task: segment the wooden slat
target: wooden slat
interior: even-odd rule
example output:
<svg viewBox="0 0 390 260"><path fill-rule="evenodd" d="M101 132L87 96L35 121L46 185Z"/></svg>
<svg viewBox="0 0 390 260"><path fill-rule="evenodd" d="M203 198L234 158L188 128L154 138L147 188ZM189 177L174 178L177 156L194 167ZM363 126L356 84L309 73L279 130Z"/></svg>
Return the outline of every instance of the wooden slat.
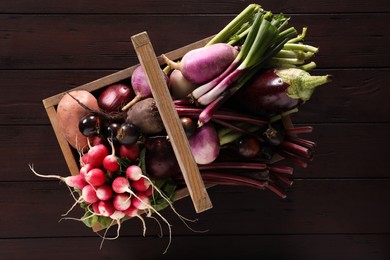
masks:
<svg viewBox="0 0 390 260"><path fill-rule="evenodd" d="M145 31L150 32L152 42L156 42L155 51L158 55L175 49L216 33L220 30L231 20L233 16L221 15L190 15L182 16L170 15L165 16L151 15L134 16L128 15L116 15L114 19L109 15L0 15L0 23L2 27L0 34L0 49L4 50L0 54L0 69L28 69L35 68L58 69L122 69L137 63L137 59L129 46L129 36ZM390 14L384 13L376 15L366 14L355 15L351 14L293 15L290 24L296 26L299 31L304 25L309 27L306 42L320 47L320 53L315 57L320 68L374 67L378 68L389 67L390 54L386 50L390 35L382 28L383 24L390 24ZM25 42L29 42L29 48L25 48ZM360 28L354 31L350 28Z"/></svg>
<svg viewBox="0 0 390 260"><path fill-rule="evenodd" d="M120 13L129 14L163 14L167 13L188 14L197 13L201 14L220 13L238 13L249 4L247 1L226 0L222 2L210 2L209 0L187 1L184 2L179 0L162 2L153 0L135 1L116 1L111 3L101 0L91 2L85 1L64 1L56 3L49 0L40 0L39 2L32 0L20 0L18 1L0 1L0 9L2 13L45 13L49 14L66 13L112 13L116 14ZM334 0L326 1L319 1L289 0L280 2L276 2L271 0L263 0L259 3L266 9L274 11L282 11L286 13L324 13L345 12L352 13L356 12L360 13L365 12L390 12L388 2L384 0L376 0L374 4L364 0L351 1L353 0L343 1Z"/></svg>
<svg viewBox="0 0 390 260"><path fill-rule="evenodd" d="M389 258L390 251L388 246L390 242L390 235L366 234L333 234L329 235L309 234L295 235L282 234L278 235L267 235L245 236L236 235L228 236L181 236L174 238L171 246L166 254L161 254L165 249L167 238L160 239L154 236L144 237L122 237L114 241L106 241L100 251L96 246L100 242L98 238L85 237L55 238L22 239L0 240L0 248L3 259L25 259L33 256L40 259L54 259L60 256L65 259L73 259L77 251L77 258L84 259L185 259L191 260L204 259L285 259L315 259L319 260L334 259L371 259L384 260Z"/></svg>
<svg viewBox="0 0 390 260"><path fill-rule="evenodd" d="M152 44L147 33L144 32L139 34L132 36L132 42L141 64L147 76L154 100L158 109L171 143L191 198L193 202L196 212L200 213L213 207L205 187L195 160L192 153L189 143L176 110L166 82L162 75L160 65L157 60Z"/></svg>
<svg viewBox="0 0 390 260"><path fill-rule="evenodd" d="M46 107L47 114L50 119L51 125L55 134L63 155L71 175L78 175L79 173L79 167L78 160L75 160L72 149L65 137L62 133L58 125L57 115L56 114L56 110L54 106L49 106L51 107Z"/></svg>
<svg viewBox="0 0 390 260"><path fill-rule="evenodd" d="M192 219L198 219L198 223L187 223L195 230L210 230L206 233L200 234L189 230L169 208L160 212L167 219L172 226L173 236L178 235L196 236L200 235L209 236L213 235L226 236L236 235L297 234L390 234L390 227L388 221L390 214L390 208L386 206L390 203L389 179L371 179L345 180L296 180L293 189L289 191L287 199L282 200L270 191L264 191L247 188L217 186L209 190L213 203L214 208L197 215L193 210L191 199L183 199L175 202L175 208L182 216ZM74 203L65 185L54 181L37 182L0 183L1 206L5 209L2 213L0 238L28 238L98 236L80 222L71 220L64 220L58 223L61 217ZM123 223L120 233L123 236L142 236L142 222L138 219L130 219ZM147 219L147 236L154 236L159 234L159 227L154 219ZM82 216L81 209L77 206L68 216L78 218ZM168 227L160 219L164 234L168 236ZM117 229L113 228L108 232L110 236L115 235Z"/></svg>

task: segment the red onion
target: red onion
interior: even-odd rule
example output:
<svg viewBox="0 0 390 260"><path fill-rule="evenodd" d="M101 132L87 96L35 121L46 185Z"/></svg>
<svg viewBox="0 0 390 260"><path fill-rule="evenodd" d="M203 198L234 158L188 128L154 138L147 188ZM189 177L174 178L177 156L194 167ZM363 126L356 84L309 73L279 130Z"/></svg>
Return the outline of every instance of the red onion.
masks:
<svg viewBox="0 0 390 260"><path fill-rule="evenodd" d="M108 86L102 93L101 93L98 99L98 104L101 109L107 112L109 112L120 111L122 107L123 106L128 103L131 99L133 99L135 95L133 90L132 88L120 83L119 83Z"/></svg>

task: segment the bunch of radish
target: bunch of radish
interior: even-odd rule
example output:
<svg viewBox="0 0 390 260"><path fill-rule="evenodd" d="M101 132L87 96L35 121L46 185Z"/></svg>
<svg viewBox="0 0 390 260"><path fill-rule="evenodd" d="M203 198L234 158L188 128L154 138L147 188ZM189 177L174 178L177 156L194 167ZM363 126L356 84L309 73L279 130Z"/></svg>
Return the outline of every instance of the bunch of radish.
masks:
<svg viewBox="0 0 390 260"><path fill-rule="evenodd" d="M170 230L170 224L153 206L152 202L154 193L158 194L164 200L174 209L171 201L143 172L140 166L132 163L129 159L125 165L121 164L120 158L115 155L115 148L110 152L106 145L102 144L96 144L80 157L80 163L81 167L78 175L63 177L56 175L44 175L37 173L31 164L30 168L36 176L46 178L54 178L63 181L69 188L73 188L79 194L78 198L74 196L75 200L75 205L79 204L86 209L86 213L80 220L90 226L98 223L107 229L114 224L118 224L117 235L114 239L118 237L121 224L123 220L134 217L138 217L143 223L145 235L146 226L141 214L149 216L156 214L165 222ZM181 219L184 220L182 216L178 214ZM76 219L74 218L62 218L65 219ZM114 147L111 142L112 149Z"/></svg>
<svg viewBox="0 0 390 260"><path fill-rule="evenodd" d="M302 138L299 134L309 134L314 129L310 126L287 127L283 120L286 116L294 113L312 97L315 88L330 81L330 75L313 76L309 71L317 66L311 59L318 52L318 48L303 43L308 29L304 27L300 35L294 27L288 27L289 18L263 9L257 4L250 4L203 47L189 51L180 60L171 60L162 54L166 64L160 69L170 91L193 155L205 183L210 184L243 186L270 191L282 198L286 197L288 188L292 185L293 166L305 168L313 158L316 147L315 142ZM142 216L156 215L166 223L171 233L170 223L159 212L169 206L184 223L189 220L178 214L172 205L176 191L185 184L168 135L153 98L148 79L142 66L137 66L130 78L107 86L96 93L67 92L60 103L58 120L70 145L79 151L79 175L65 177L38 174L31 165L31 170L39 177L56 178L65 182L67 186L77 192L74 205L80 204L86 212L81 219L86 225L107 228L114 224L118 224L118 237L121 223L128 218L137 217L142 221L145 235L145 223ZM73 110L75 117L69 117Z"/></svg>

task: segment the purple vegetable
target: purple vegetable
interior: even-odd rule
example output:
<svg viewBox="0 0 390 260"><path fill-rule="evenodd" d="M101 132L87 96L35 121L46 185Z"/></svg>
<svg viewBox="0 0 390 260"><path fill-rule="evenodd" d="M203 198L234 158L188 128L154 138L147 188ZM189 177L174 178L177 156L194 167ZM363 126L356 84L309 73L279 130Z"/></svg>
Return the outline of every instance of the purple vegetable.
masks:
<svg viewBox="0 0 390 260"><path fill-rule="evenodd" d="M98 100L98 104L101 109L107 112L120 111L121 107L127 103L132 99L134 98L134 93L131 87L129 87L123 84L118 83L109 86L99 95Z"/></svg>
<svg viewBox="0 0 390 260"><path fill-rule="evenodd" d="M218 156L220 150L220 146L218 134L215 128L211 123L207 123L197 129L195 133L191 135L189 139L189 143L191 148L192 153L197 164L208 164L214 161Z"/></svg>
<svg viewBox="0 0 390 260"><path fill-rule="evenodd" d="M152 95L150 87L147 76L142 66L138 66L134 71L131 78L131 82L133 90L134 90L135 96L133 99L122 108L123 112L129 108L139 101L146 98L151 97L152 97ZM165 72L161 70L161 72L163 75L165 79L167 84L168 84L168 77L165 73Z"/></svg>
<svg viewBox="0 0 390 260"><path fill-rule="evenodd" d="M177 63L170 60L167 57L163 56L167 63L167 65L174 69L177 69L181 71L186 79L196 84L203 84L208 82L212 80L223 72L234 60L238 53L237 49L234 47L224 43L218 43L212 45L192 50L185 54L180 62Z"/></svg>
<svg viewBox="0 0 390 260"><path fill-rule="evenodd" d="M187 80L179 70L173 70L170 75L169 78L169 84L172 96L176 99L180 99L184 98L190 94L194 89L198 87L198 84L193 83Z"/></svg>
<svg viewBox="0 0 390 260"><path fill-rule="evenodd" d="M145 163L146 173L151 177L160 179L173 177L181 174L181 172L171 144L168 139L164 135L159 137L150 137L145 140Z"/></svg>
<svg viewBox="0 0 390 260"><path fill-rule="evenodd" d="M130 108L127 112L126 122L134 125L138 128L140 132L147 135L158 134L164 130L164 125L161 118L153 98L147 98L138 102Z"/></svg>
<svg viewBox="0 0 390 260"><path fill-rule="evenodd" d="M248 84L242 87L232 98L232 103L235 107L244 109L244 110L253 114L276 113L290 110L309 100L316 87L321 85L330 81L330 75L320 76L312 76L306 71L294 68L290 68L288 69L274 69L268 70L259 74Z"/></svg>

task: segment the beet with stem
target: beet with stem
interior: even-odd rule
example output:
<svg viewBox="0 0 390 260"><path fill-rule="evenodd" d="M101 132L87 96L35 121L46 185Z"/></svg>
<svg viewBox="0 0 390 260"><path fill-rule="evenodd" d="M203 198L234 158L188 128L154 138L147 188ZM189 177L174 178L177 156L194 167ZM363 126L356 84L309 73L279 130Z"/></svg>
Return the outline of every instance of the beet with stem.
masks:
<svg viewBox="0 0 390 260"><path fill-rule="evenodd" d="M159 136L157 137L150 137L145 139L145 165L146 173L152 178L160 179L169 178L180 174L180 169L172 147L169 141L166 136Z"/></svg>
<svg viewBox="0 0 390 260"><path fill-rule="evenodd" d="M161 118L155 102L153 98L147 98L140 101L135 104L127 111L127 115L126 122L134 125L138 128L140 132L147 135L158 134L164 130L164 125Z"/></svg>

